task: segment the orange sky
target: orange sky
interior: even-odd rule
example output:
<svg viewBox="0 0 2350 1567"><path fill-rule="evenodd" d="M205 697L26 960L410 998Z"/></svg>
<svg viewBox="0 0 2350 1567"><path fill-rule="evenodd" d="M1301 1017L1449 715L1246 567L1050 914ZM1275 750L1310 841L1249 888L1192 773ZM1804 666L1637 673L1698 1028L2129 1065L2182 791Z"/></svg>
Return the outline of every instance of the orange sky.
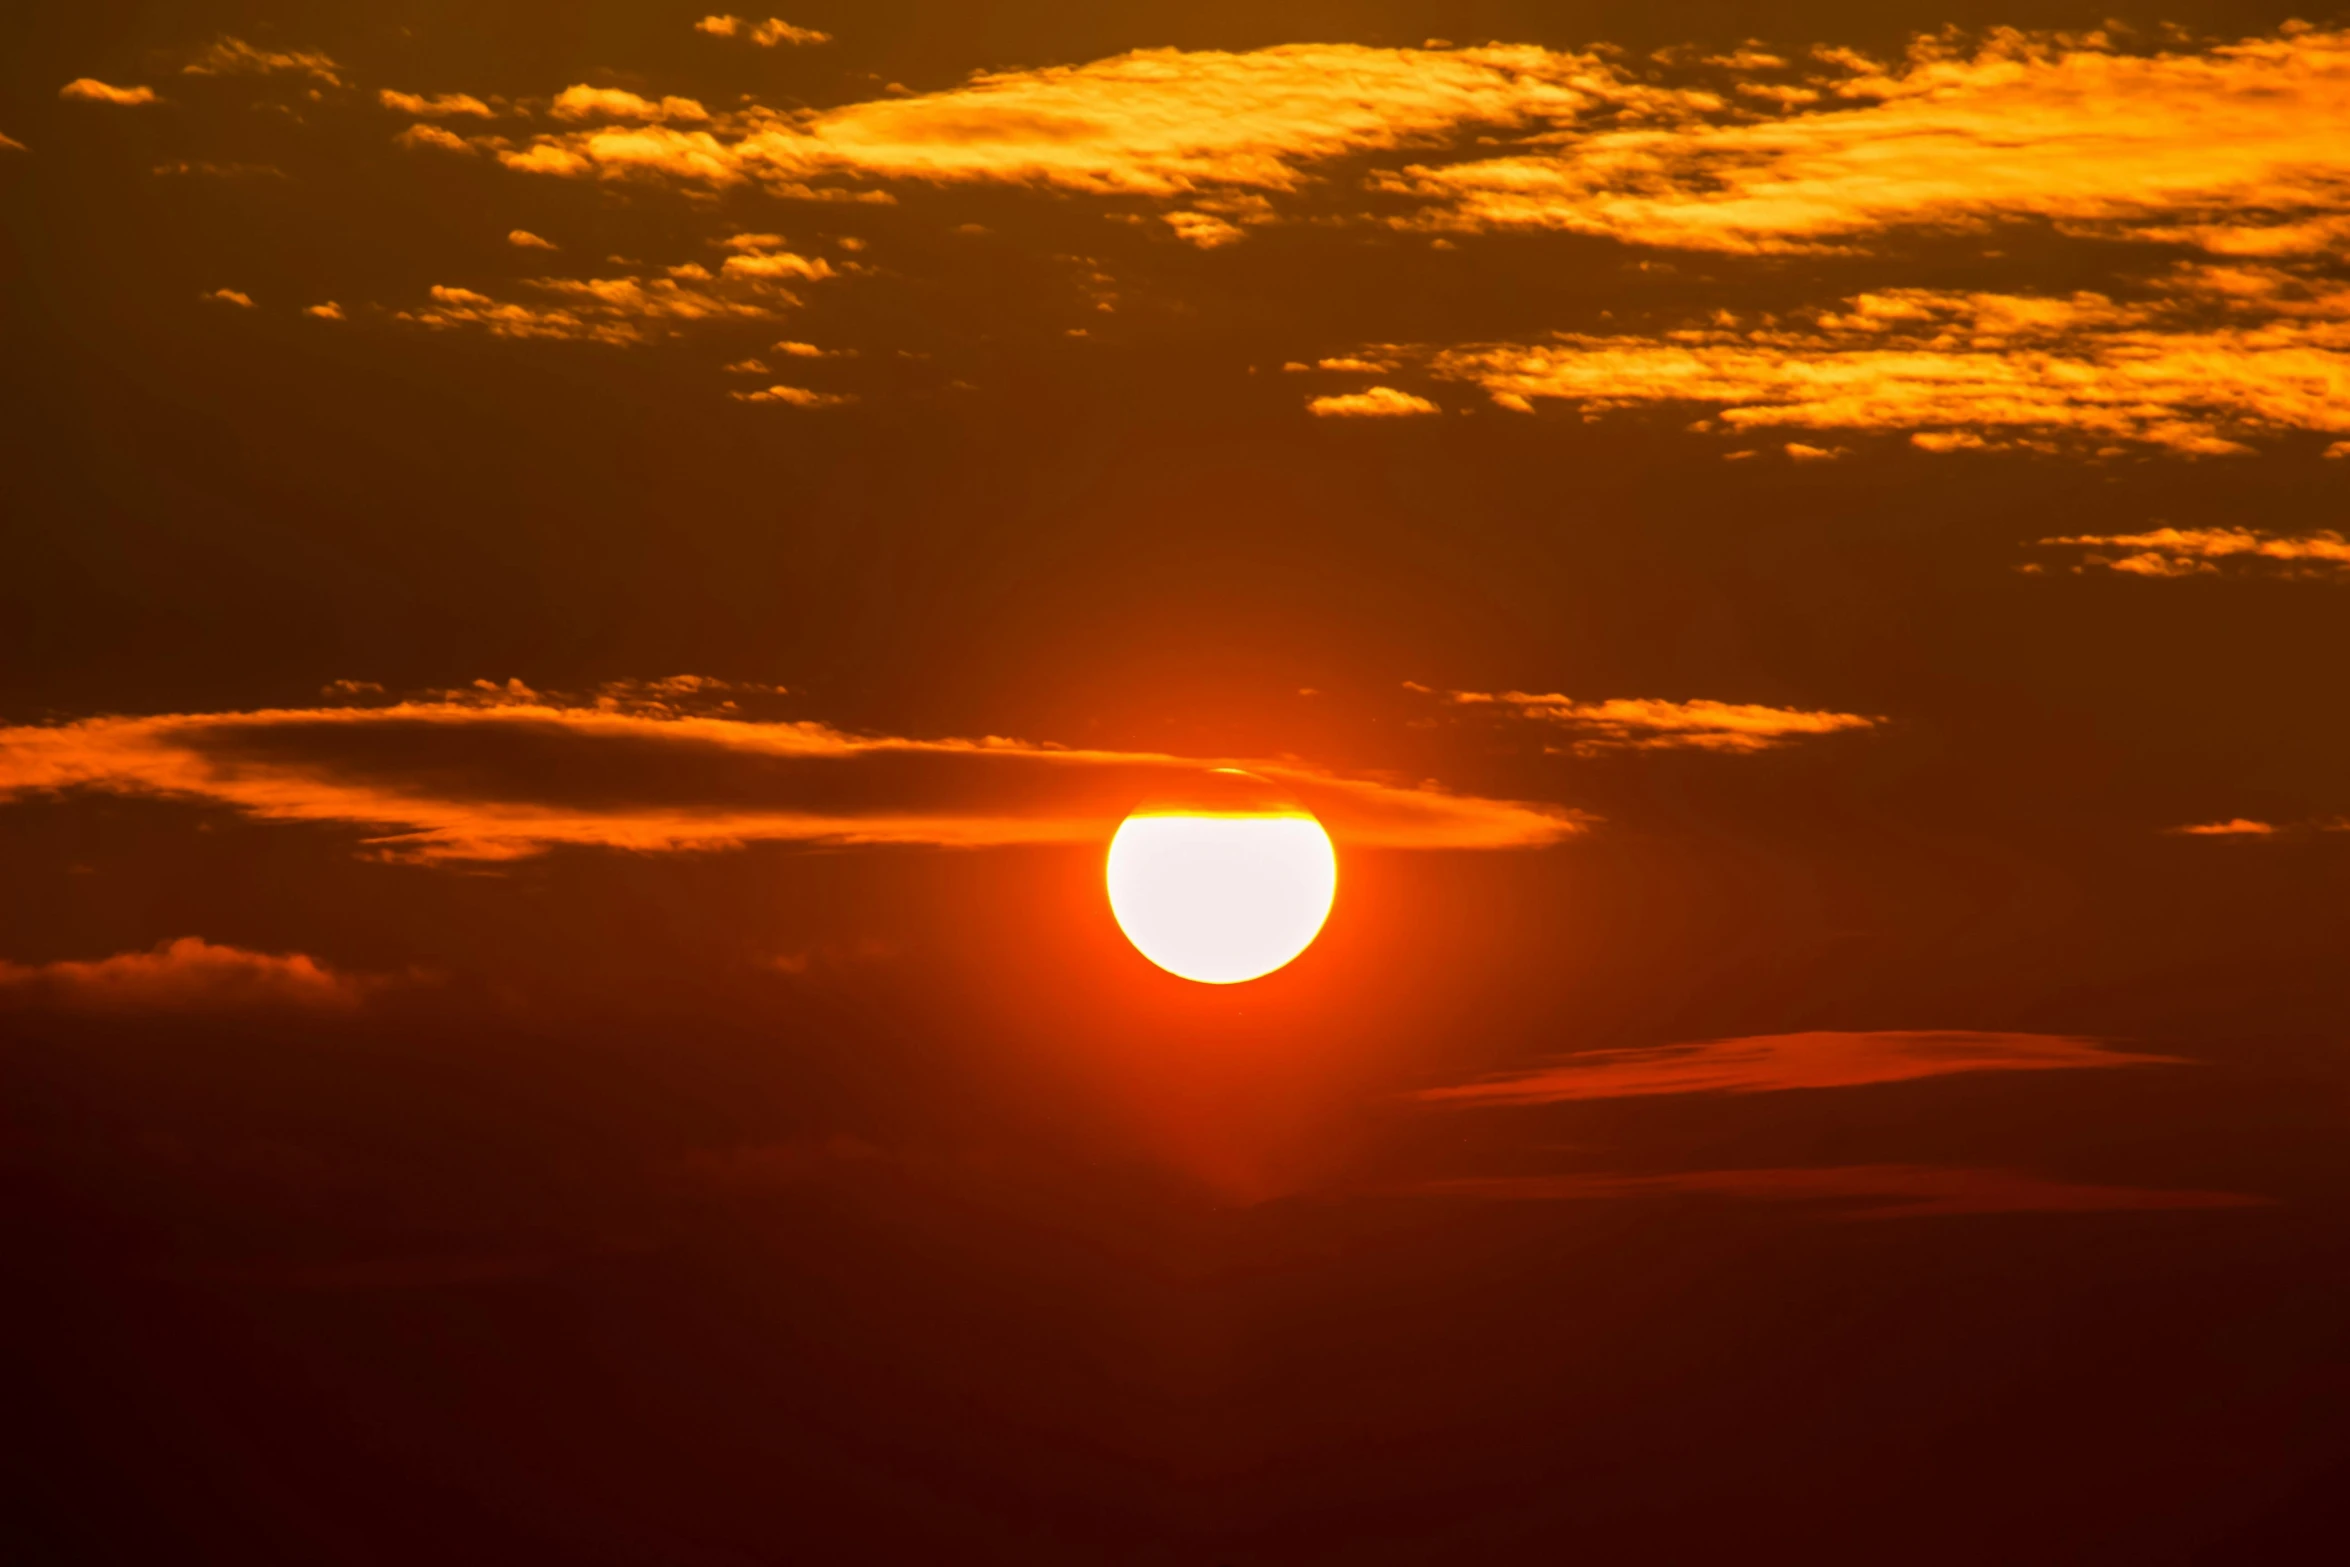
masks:
<svg viewBox="0 0 2350 1567"><path fill-rule="evenodd" d="M25 1310L13 1372L42 1434L19 1530L41 1560L1276 1563L2289 1561L2344 1522L2350 813L2350 18L2243 6L1553 5L1433 0L835 5L737 15L696 5L277 0L157 8L104 0L0 17L0 538L0 1180ZM1109 917L1101 855L1124 813L1211 767L1247 767L1320 815L1340 855L1331 919L1296 963L1244 986L1195 986L1143 961Z"/></svg>

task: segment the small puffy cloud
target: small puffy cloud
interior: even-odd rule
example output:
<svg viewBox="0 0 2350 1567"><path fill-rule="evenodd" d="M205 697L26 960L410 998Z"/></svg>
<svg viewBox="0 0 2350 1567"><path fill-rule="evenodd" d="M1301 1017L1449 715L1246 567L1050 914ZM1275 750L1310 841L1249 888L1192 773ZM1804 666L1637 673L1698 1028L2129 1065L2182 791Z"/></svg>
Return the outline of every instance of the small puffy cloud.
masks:
<svg viewBox="0 0 2350 1567"><path fill-rule="evenodd" d="M131 106L155 104L162 101L152 88L144 85L125 87L114 86L93 78L83 77L69 82L60 89L59 98L66 100Z"/></svg>
<svg viewBox="0 0 2350 1567"><path fill-rule="evenodd" d="M1540 1067L1422 1091L1423 1100L1468 1105L1516 1105L1690 1094L1739 1094L1869 1086L1981 1072L2029 1072L2181 1064L2179 1058L2121 1050L2094 1039L2057 1035L1944 1031L1801 1032L1578 1054Z"/></svg>
<svg viewBox="0 0 2350 1567"><path fill-rule="evenodd" d="M819 263L801 264L804 258L734 258L722 275L690 262L658 277L538 278L526 285L545 297L543 303L503 301L464 287L437 284L429 292L429 303L396 313L397 320L435 330L474 329L505 338L593 341L619 346L640 345L700 324L775 320L800 301L776 280L783 276L813 280L833 275ZM774 262L771 266L734 270L732 262L747 259Z"/></svg>
<svg viewBox="0 0 2350 1567"><path fill-rule="evenodd" d="M728 396L739 401L758 403L777 403L802 408L816 408L840 406L857 400L850 394L823 393L804 388L779 384L749 392L730 392Z"/></svg>
<svg viewBox="0 0 2350 1567"><path fill-rule="evenodd" d="M773 345L773 352L797 358L854 357L854 350L829 350L812 343L794 340L782 340Z"/></svg>
<svg viewBox="0 0 2350 1567"><path fill-rule="evenodd" d="M347 319L344 310L337 302L329 301L302 308L302 314L316 319L339 322Z"/></svg>
<svg viewBox="0 0 2350 1567"><path fill-rule="evenodd" d="M1842 447L1825 448L1800 442L1787 442L1783 448L1789 459L1798 462L1833 462L1852 455L1850 449Z"/></svg>
<svg viewBox="0 0 2350 1567"><path fill-rule="evenodd" d="M320 50L263 50L238 38L224 36L204 48L182 69L185 75L265 75L283 73L303 73L326 85L342 86L336 62Z"/></svg>
<svg viewBox="0 0 2350 1567"><path fill-rule="evenodd" d="M1749 753L1773 748L1801 739L1877 727L1883 719L1859 714L1793 709L1710 700L1612 699L1580 701L1559 693L1451 691L1445 697L1451 704L1494 710L1516 718L1561 727L1576 735L1571 748L1584 755L1616 750L1694 749L1728 753Z"/></svg>
<svg viewBox="0 0 2350 1567"><path fill-rule="evenodd" d="M2103 570L2146 579L2241 574L2338 579L2350 573L2350 539L2332 529L2297 535L2281 535L2249 528L2160 528L2129 534L2059 536L2038 541L2043 548L2071 548L2083 552L2073 571Z"/></svg>
<svg viewBox="0 0 2350 1567"><path fill-rule="evenodd" d="M1307 408L1316 417L1404 417L1439 414L1439 407L1429 400L1391 387L1378 386L1359 393L1319 396L1308 401Z"/></svg>
<svg viewBox="0 0 2350 1567"><path fill-rule="evenodd" d="M227 304L244 309L255 308L254 302L250 296L241 291L224 287L207 292L199 296L203 300Z"/></svg>
<svg viewBox="0 0 2350 1567"><path fill-rule="evenodd" d="M554 251L560 248L555 243L524 229L516 228L509 231L506 239L510 245L516 247Z"/></svg>
<svg viewBox="0 0 2350 1567"><path fill-rule="evenodd" d="M656 123L677 122L699 123L711 120L708 111L696 100L673 96L654 101L622 89L574 85L563 90L553 101L551 113L558 119L578 121L599 118Z"/></svg>
<svg viewBox="0 0 2350 1567"><path fill-rule="evenodd" d="M1243 229L1211 213L1193 210L1179 210L1162 215L1165 221L1180 239L1199 248L1212 249L1231 244L1245 237Z"/></svg>
<svg viewBox="0 0 2350 1567"><path fill-rule="evenodd" d="M384 89L378 92L378 101L383 107L414 116L429 118L457 116L494 117L494 111L481 99L463 93L426 95Z"/></svg>
<svg viewBox="0 0 2350 1567"><path fill-rule="evenodd" d="M753 24L732 14L705 15L693 25L695 30L711 36L743 40L765 49L780 45L813 46L830 42L832 35L818 30L795 26L774 17Z"/></svg>
<svg viewBox="0 0 2350 1567"><path fill-rule="evenodd" d="M0 961L0 1004L99 1014L135 1014L268 1010L272 1009L349 1010L378 982L341 974L300 953L276 955L209 943L192 936L166 942L151 951L122 953L98 960L23 965Z"/></svg>
<svg viewBox="0 0 2350 1567"><path fill-rule="evenodd" d="M740 374L767 375L772 373L771 367L762 360L752 357L724 365L722 369L725 373Z"/></svg>
<svg viewBox="0 0 2350 1567"><path fill-rule="evenodd" d="M440 126L418 121L392 137L395 144L412 150L428 148L472 156L477 149L465 138Z"/></svg>
<svg viewBox="0 0 2350 1567"><path fill-rule="evenodd" d="M1680 1196L1823 1205L1852 1220L1960 1215L2225 1210L2268 1205L2271 1199L2249 1194L2207 1190L2100 1185L2057 1180L2005 1169L1904 1165L1866 1165L1632 1173L1587 1172L1559 1175L1473 1177L1426 1182L1406 1189L1413 1194L1498 1201L1597 1201Z"/></svg>

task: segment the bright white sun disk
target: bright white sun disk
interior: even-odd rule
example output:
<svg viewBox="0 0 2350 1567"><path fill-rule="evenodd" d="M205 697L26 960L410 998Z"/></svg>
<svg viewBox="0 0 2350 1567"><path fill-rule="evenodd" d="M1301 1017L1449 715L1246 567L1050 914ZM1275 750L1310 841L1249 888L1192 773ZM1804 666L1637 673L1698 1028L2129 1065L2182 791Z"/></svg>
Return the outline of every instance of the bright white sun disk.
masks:
<svg viewBox="0 0 2350 1567"><path fill-rule="evenodd" d="M1110 843L1106 877L1112 910L1125 934L1151 962L1186 979L1213 984L1237 983L1261 977L1291 962L1314 940L1333 906L1337 864L1329 836L1314 816L1299 814L1138 813L1125 820Z"/></svg>

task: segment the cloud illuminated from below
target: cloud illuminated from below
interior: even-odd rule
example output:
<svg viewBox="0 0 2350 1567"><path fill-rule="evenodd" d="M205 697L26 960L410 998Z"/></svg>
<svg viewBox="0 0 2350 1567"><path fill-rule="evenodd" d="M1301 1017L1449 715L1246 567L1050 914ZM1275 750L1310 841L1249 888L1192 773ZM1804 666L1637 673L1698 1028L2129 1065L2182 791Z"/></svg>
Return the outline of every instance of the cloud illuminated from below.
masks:
<svg viewBox="0 0 2350 1567"><path fill-rule="evenodd" d="M0 1004L34 1006L63 1011L102 1014L231 1011L287 1008L336 1011L352 1009L378 981L339 973L300 953L278 955L213 944L193 935L164 943L151 951L122 953L94 961L59 961L29 966L0 961Z"/></svg>

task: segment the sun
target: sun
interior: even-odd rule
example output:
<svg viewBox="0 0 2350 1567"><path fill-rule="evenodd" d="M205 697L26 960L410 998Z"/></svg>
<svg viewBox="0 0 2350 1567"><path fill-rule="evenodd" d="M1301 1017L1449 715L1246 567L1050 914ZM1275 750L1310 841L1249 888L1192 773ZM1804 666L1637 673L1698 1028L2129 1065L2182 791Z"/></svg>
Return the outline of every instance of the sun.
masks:
<svg viewBox="0 0 2350 1567"><path fill-rule="evenodd" d="M1314 941L1333 907L1337 873L1335 851L1326 830L1312 814L1253 775L1222 768L1178 796L1138 807L1118 828L1108 851L1106 875L1110 904L1121 929L1145 958L1182 978L1209 984L1234 984L1259 978L1289 964Z"/></svg>

